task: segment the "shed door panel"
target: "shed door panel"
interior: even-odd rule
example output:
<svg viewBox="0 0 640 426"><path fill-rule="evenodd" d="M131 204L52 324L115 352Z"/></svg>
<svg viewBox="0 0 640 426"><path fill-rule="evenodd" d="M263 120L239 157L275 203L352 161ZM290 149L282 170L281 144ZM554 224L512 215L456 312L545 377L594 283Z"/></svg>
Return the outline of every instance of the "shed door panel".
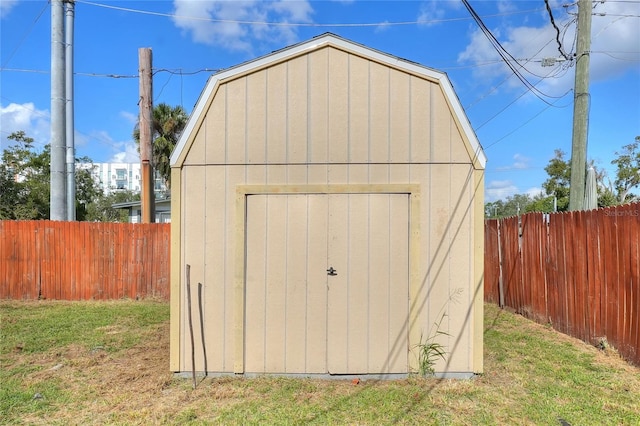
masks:
<svg viewBox="0 0 640 426"><path fill-rule="evenodd" d="M245 366L247 372L359 374L368 373L407 373L408 265L408 195L370 194L302 195L250 195L247 199L247 248ZM326 274L330 267L335 268L335 275Z"/></svg>

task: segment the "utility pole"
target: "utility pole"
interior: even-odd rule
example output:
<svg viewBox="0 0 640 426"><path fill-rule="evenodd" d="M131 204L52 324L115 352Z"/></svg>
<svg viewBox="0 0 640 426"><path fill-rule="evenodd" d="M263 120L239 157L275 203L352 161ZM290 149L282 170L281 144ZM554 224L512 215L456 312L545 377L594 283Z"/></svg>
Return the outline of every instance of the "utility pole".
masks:
<svg viewBox="0 0 640 426"><path fill-rule="evenodd" d="M50 148L51 152L50 167L50 220L66 220L66 206L65 135L65 74L64 70L65 64L64 27L64 5L63 0L51 0L51 131Z"/></svg>
<svg viewBox="0 0 640 426"><path fill-rule="evenodd" d="M73 53L74 25L74 0L64 0L66 5L66 23L65 30L66 52L65 61L66 65L65 69L66 93L66 189L67 211L66 220L71 221L76 221L76 209L75 205L76 197L75 172L75 155L74 132L74 57Z"/></svg>
<svg viewBox="0 0 640 426"><path fill-rule="evenodd" d="M588 130L588 120L590 99L589 90L589 74L592 14L592 0L578 0L577 42L576 53L576 64L574 90L574 102L571 169L570 193L569 200L569 211L583 210L584 202Z"/></svg>
<svg viewBox="0 0 640 426"><path fill-rule="evenodd" d="M152 88L152 52L150 48L139 48L139 127L141 170L142 185L141 198L141 223L153 223L155 218L154 207L154 187L153 170L151 162L152 154L152 111L153 107Z"/></svg>

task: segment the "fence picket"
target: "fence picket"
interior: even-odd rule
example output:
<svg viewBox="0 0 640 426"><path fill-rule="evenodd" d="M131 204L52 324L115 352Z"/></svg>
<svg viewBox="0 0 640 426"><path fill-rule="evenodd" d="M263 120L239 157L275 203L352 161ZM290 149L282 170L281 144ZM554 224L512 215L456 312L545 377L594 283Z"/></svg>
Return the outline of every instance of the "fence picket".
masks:
<svg viewBox="0 0 640 426"><path fill-rule="evenodd" d="M485 300L495 303L498 290L497 259L503 258L505 302L507 307L543 323L550 322L557 330L596 345L604 338L631 362L640 366L640 203L593 211L550 214L548 224L544 223L540 214L532 213L522 216L522 241L518 246L518 221L515 217L486 221L485 233ZM497 228L501 230L498 244Z"/></svg>
<svg viewBox="0 0 640 426"><path fill-rule="evenodd" d="M168 268L170 224L127 224L43 221L0 221L0 299L35 299L39 298L73 300L132 298L139 297L157 297L169 300L169 272ZM157 250L159 240L164 242Z"/></svg>

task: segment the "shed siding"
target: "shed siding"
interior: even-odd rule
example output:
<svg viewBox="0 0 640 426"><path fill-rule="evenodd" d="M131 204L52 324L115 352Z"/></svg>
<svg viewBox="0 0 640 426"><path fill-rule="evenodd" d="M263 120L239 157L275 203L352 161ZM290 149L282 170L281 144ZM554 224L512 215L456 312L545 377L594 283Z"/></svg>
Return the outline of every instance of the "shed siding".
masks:
<svg viewBox="0 0 640 426"><path fill-rule="evenodd" d="M470 162L462 135L451 113L443 92L438 84L335 49L327 48L222 84L218 87L203 124L197 132L195 141L185 160L185 165L202 164L270 164L379 163Z"/></svg>
<svg viewBox="0 0 640 426"><path fill-rule="evenodd" d="M422 188L421 217L409 219L419 222L422 236L418 253L420 282L415 303L419 322L417 329L426 338L444 313L443 330L450 334L441 341L452 355L448 359L448 371L474 371L469 352L474 350L467 314L473 295L475 233L471 230L477 221L473 214L478 180L461 134L442 90L436 83L332 47L325 47L250 74L219 83L181 169L179 182L181 195L181 277L186 264L191 265L192 305L195 336L200 336L197 283L202 283L202 302L208 370L212 372L232 372L237 355L234 339L234 254L240 241L235 241L236 219L236 186L249 184L290 185L335 184L418 184ZM187 309L184 303L182 309L179 370L188 371L191 364ZM291 349L277 341L275 336L263 344L278 346L265 362L274 368L285 368L283 359L291 359ZM298 303L297 294L265 295L264 303L273 306ZM204 363L203 350L196 349L196 368L202 370ZM292 323L286 333L295 336L303 332ZM306 241L293 239L288 242L297 251ZM319 361L310 359L306 367L314 371L319 368ZM257 299L247 309L265 309ZM291 268L294 277L302 277L304 269ZM270 213L284 220L289 216L286 211ZM285 269L286 265L272 265L271 270ZM380 215L394 215L393 211L379 211ZM289 217L290 226L296 226L295 217ZM298 370L302 365L291 364L291 369ZM384 318L371 318L372 324ZM318 350L308 346L305 351Z"/></svg>

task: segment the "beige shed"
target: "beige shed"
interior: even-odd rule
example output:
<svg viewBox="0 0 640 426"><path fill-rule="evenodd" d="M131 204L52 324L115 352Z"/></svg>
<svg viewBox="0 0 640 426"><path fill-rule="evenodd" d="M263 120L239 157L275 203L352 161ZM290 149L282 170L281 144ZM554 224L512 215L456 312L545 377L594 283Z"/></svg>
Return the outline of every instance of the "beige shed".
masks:
<svg viewBox="0 0 640 426"><path fill-rule="evenodd" d="M215 74L208 80L171 159L172 185L170 370L191 373L193 349L196 371L211 374L268 374L328 377L402 377L419 370L419 345L434 337L447 354L434 365L437 376L466 377L483 371L483 223L484 153L445 74L326 33L315 38ZM187 265L190 269L191 313L186 295ZM189 314L192 318L194 348L191 343Z"/></svg>

